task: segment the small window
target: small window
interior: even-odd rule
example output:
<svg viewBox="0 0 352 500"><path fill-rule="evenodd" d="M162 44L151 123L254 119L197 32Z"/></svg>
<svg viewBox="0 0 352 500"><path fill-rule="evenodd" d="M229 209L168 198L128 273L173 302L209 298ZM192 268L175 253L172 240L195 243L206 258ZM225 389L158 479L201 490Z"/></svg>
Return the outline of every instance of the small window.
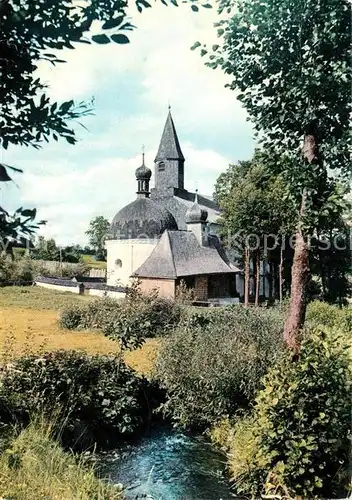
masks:
<svg viewBox="0 0 352 500"><path fill-rule="evenodd" d="M122 267L122 263L121 259L116 259L115 261L115 265L117 268L121 268Z"/></svg>
<svg viewBox="0 0 352 500"><path fill-rule="evenodd" d="M158 166L158 170L159 172L164 171L165 171L165 163L163 162L159 162Z"/></svg>

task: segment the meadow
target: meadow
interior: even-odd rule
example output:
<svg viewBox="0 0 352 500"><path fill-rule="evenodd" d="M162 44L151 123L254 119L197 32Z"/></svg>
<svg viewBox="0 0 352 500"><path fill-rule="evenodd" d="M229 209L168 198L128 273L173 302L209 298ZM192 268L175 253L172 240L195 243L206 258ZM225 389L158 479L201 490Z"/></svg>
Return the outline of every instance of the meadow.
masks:
<svg viewBox="0 0 352 500"><path fill-rule="evenodd" d="M91 354L116 354L119 348L117 343L107 338L101 333L97 331L74 331L61 328L58 321L61 309L71 305L84 303L94 299L85 295L81 296L67 292L59 292L34 286L35 287L6 287L0 288L0 359L5 360L10 360L25 353L42 353L46 351L63 349L67 350L72 349L84 351ZM142 347L134 351L126 352L124 356L127 364L141 373L149 373L153 366L159 343L158 339L149 339Z"/></svg>

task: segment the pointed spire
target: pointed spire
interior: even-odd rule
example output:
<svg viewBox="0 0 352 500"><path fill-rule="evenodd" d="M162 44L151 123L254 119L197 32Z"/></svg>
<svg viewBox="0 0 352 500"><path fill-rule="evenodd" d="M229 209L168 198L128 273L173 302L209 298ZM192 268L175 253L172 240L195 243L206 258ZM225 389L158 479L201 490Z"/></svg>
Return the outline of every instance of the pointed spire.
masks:
<svg viewBox="0 0 352 500"><path fill-rule="evenodd" d="M184 161L184 157L181 150L174 123L171 114L170 107L169 105L169 109L163 133L161 139L159 147L155 160L155 162L165 160L179 160Z"/></svg>

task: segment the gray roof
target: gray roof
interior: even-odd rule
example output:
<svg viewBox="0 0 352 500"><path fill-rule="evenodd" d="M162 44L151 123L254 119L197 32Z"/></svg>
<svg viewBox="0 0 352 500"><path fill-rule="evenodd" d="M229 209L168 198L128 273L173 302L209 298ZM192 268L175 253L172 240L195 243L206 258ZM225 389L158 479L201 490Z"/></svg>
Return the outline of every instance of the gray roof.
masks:
<svg viewBox="0 0 352 500"><path fill-rule="evenodd" d="M221 274L235 273L241 271L229 262L225 253L216 237L209 237L209 246L201 246L193 233L189 231L170 231L166 230L157 245L151 254L141 266L134 272L134 276L150 278L162 278L175 279L181 277L196 275Z"/></svg>
<svg viewBox="0 0 352 500"><path fill-rule="evenodd" d="M160 143L159 148L155 160L156 162L162 160L168 159L169 160L180 160L184 161L184 157L182 153L173 120L170 111L169 111Z"/></svg>
<svg viewBox="0 0 352 500"><path fill-rule="evenodd" d="M150 199L145 198L138 198L134 201L123 208L115 215L111 225L110 231L113 238L122 239L153 238L158 237L167 229L176 230L178 227L173 215L165 208L156 203Z"/></svg>
<svg viewBox="0 0 352 500"><path fill-rule="evenodd" d="M175 219L180 230L187 230L186 219L186 211L191 208L195 201L196 197L196 193L190 192L186 190L176 190L175 194L166 196L157 189L151 189L151 199L171 212ZM211 199L198 193L198 203L201 209L208 212L208 223L215 223L220 215L220 209L216 203Z"/></svg>

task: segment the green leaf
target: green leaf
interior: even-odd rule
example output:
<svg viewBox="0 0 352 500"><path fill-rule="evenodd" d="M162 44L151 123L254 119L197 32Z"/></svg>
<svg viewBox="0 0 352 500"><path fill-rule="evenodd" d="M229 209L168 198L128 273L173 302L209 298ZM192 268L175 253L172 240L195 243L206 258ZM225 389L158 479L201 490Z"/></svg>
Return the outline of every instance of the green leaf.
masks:
<svg viewBox="0 0 352 500"><path fill-rule="evenodd" d="M212 8L212 5L210 4L205 4L201 6L204 8L209 8L207 9Z"/></svg>
<svg viewBox="0 0 352 500"><path fill-rule="evenodd" d="M198 12L199 10L198 6L194 5L191 5L191 9L195 12Z"/></svg>
<svg viewBox="0 0 352 500"><path fill-rule="evenodd" d="M124 19L124 17L123 15L113 19L111 19L105 22L102 27L104 29L110 29L115 28L121 24Z"/></svg>
<svg viewBox="0 0 352 500"><path fill-rule="evenodd" d="M208 51L205 49L201 49L201 52L200 53L202 57L207 54Z"/></svg>
<svg viewBox="0 0 352 500"><path fill-rule="evenodd" d="M129 38L126 35L122 34L115 34L111 36L111 38L115 43L122 44L126 44L130 42Z"/></svg>
<svg viewBox="0 0 352 500"><path fill-rule="evenodd" d="M93 41L98 44L106 44L110 43L110 39L107 35L103 34L98 34L100 35L93 35L92 38Z"/></svg>
<svg viewBox="0 0 352 500"><path fill-rule="evenodd" d="M8 174L6 169L4 165L0 164L0 182L7 182L12 180L10 176Z"/></svg>
<svg viewBox="0 0 352 500"><path fill-rule="evenodd" d="M74 144L76 143L76 139L72 136L66 136L65 138L69 144L75 145Z"/></svg>
<svg viewBox="0 0 352 500"><path fill-rule="evenodd" d="M194 50L201 46L201 43L198 41L194 43L190 49L190 50Z"/></svg>

